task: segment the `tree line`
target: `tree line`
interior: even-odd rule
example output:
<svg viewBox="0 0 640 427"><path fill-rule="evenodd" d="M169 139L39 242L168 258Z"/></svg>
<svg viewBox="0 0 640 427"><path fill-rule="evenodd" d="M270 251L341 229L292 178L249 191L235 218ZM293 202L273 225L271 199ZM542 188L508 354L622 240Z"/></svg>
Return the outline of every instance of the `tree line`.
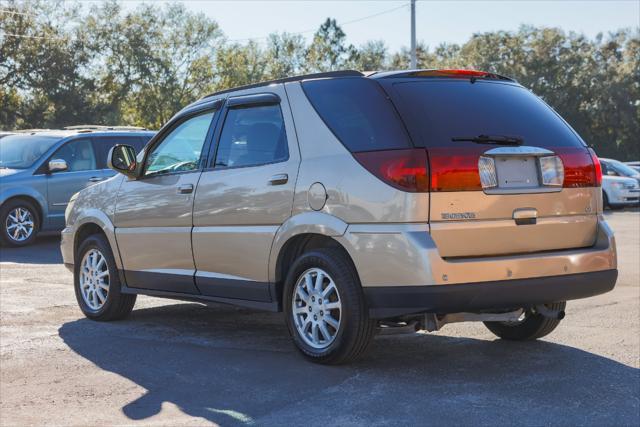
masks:
<svg viewBox="0 0 640 427"><path fill-rule="evenodd" d="M89 6L61 1L0 1L0 129L53 128L76 124L136 125L156 129L187 104L209 93L225 88L304 73L344 69L373 70L409 68L410 56L407 48L391 53L382 40L371 41L359 46L350 44L344 31L334 19L326 18L308 43L302 35L283 32L270 34L266 41L239 43L228 40L214 19L188 10L181 4L143 4L132 10L125 10L117 0L111 0ZM468 68L494 72L512 77L541 97L565 118L600 155L625 160L640 159L640 32L638 28L620 30L591 39L581 34L564 32L560 29L523 26L517 31L498 31L475 34L464 44L444 43L434 48L418 43L417 59L419 68Z"/></svg>

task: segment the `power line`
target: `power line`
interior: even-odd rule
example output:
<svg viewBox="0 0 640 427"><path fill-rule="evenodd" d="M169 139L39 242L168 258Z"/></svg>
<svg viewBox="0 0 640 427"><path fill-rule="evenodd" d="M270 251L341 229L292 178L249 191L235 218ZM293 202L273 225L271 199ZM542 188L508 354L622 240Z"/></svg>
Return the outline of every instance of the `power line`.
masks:
<svg viewBox="0 0 640 427"><path fill-rule="evenodd" d="M344 22L339 24L341 26L349 25L355 23L370 19L379 16L390 13L403 8L407 8L410 4L406 3L399 6L370 15ZM261 37L256 37L239 39L229 40L231 42L238 42L260 40L268 39L270 36L263 36ZM317 31L317 27L315 28L306 30L292 33L287 34L294 35L301 35Z"/></svg>

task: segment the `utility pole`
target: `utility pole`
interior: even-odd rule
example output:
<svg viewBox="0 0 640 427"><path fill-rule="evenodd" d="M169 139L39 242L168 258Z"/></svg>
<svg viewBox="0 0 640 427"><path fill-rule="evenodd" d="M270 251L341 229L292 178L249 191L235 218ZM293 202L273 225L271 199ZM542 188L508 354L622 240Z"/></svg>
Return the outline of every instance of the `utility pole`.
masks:
<svg viewBox="0 0 640 427"><path fill-rule="evenodd" d="M411 54L410 69L417 69L416 46L416 27L415 10L415 6L416 0L411 0Z"/></svg>

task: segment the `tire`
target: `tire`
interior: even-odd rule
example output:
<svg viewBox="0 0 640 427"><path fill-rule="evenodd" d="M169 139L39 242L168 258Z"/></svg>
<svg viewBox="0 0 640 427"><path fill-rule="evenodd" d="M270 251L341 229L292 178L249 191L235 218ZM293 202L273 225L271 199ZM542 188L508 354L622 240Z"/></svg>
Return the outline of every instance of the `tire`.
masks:
<svg viewBox="0 0 640 427"><path fill-rule="evenodd" d="M284 289L284 308L286 323L294 343L300 352L312 362L330 365L335 365L351 362L363 356L369 347L375 332L376 322L369 319L368 309L357 274L354 267L341 250L333 248L325 248L302 254L292 265L286 279ZM299 286L307 286L306 277L312 277L312 284L318 284L319 272L327 276L320 280L320 287L324 292L316 288L307 294L308 298L303 300L298 292ZM320 340L325 342L312 344L314 327ZM319 318L318 322L310 320L312 315ZM313 295L317 296L316 302L311 302ZM339 309L326 308L340 305ZM307 315L307 309L314 310ZM329 291L332 284L335 290ZM327 313L322 311L323 306ZM331 339L327 338L327 332Z"/></svg>
<svg viewBox="0 0 640 427"><path fill-rule="evenodd" d="M7 202L0 208L0 223L1 227L0 234L0 240L3 245L14 247L21 247L29 245L33 243L40 228L40 219L36 207L30 201L19 199L15 199ZM18 228L15 227L19 223ZM29 235L25 237L25 233ZM19 234L15 235L16 231Z"/></svg>
<svg viewBox="0 0 640 427"><path fill-rule="evenodd" d="M85 316L90 319L100 321L107 321L123 319L129 315L135 304L136 294L122 294L120 281L113 254L104 235L95 234L86 238L79 246L74 265L74 285L76 298L79 306ZM85 265L85 259L89 259L88 263L92 263L90 257L97 253L104 259L104 263L99 262L92 270L97 274L93 277L90 270L86 277L82 277L81 271ZM93 293L84 294L83 289L90 287L94 289ZM96 278L104 272L108 273L100 278ZM102 286L108 286L107 292ZM102 259L96 255L94 259ZM96 303L94 307L90 305Z"/></svg>
<svg viewBox="0 0 640 427"><path fill-rule="evenodd" d="M560 324L561 320L542 316L541 314L534 313L530 311L526 311L524 320L517 322L484 322L485 326L493 333L501 339L516 341L534 340L545 336L551 333ZM556 311L564 311L567 302L557 302L559 303L545 304L549 309Z"/></svg>

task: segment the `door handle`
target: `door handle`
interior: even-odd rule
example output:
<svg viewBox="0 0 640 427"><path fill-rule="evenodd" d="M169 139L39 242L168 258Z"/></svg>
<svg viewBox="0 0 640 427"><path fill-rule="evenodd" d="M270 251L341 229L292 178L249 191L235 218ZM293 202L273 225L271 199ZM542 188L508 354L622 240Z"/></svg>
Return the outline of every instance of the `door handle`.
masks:
<svg viewBox="0 0 640 427"><path fill-rule="evenodd" d="M288 175L286 174L276 174L278 175L274 175L269 179L268 184L271 185L282 185L287 183L288 181Z"/></svg>
<svg viewBox="0 0 640 427"><path fill-rule="evenodd" d="M194 188L192 184L183 184L185 185L180 185L178 188L178 193L181 194L188 194L192 193Z"/></svg>
<svg viewBox="0 0 640 427"><path fill-rule="evenodd" d="M92 177L87 181L92 182L100 182L104 180L104 178L102 177Z"/></svg>

